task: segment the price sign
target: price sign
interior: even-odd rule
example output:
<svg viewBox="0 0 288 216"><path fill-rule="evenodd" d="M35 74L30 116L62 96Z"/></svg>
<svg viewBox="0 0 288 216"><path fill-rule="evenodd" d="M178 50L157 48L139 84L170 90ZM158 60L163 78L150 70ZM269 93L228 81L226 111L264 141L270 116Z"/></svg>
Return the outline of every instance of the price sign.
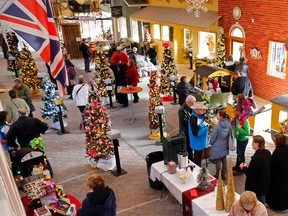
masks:
<svg viewBox="0 0 288 216"><path fill-rule="evenodd" d="M122 16L123 16L122 10L122 6L112 6L111 9L111 13L113 18L118 18Z"/></svg>

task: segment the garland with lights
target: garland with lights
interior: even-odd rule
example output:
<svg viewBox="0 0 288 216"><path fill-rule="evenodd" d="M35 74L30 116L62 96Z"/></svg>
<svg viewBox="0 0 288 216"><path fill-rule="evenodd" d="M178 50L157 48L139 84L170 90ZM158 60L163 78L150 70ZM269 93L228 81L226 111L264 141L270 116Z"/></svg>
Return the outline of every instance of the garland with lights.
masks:
<svg viewBox="0 0 288 216"><path fill-rule="evenodd" d="M92 82L90 87L89 94L89 103L86 108L85 113L84 112L86 121L85 128L86 138L85 136L86 148L86 153L90 160L98 161L100 159L109 159L114 153L114 147L111 139L107 136L107 132L111 130L111 122L105 105L101 102L97 96L97 89Z"/></svg>
<svg viewBox="0 0 288 216"><path fill-rule="evenodd" d="M160 87L160 92L165 95L167 94L171 95L173 92L173 87L171 83L170 78L172 76L177 76L177 72L173 56L172 57L171 42L169 41L164 41L162 45L163 45L164 48L163 59L161 66L161 70Z"/></svg>
<svg viewBox="0 0 288 216"><path fill-rule="evenodd" d="M215 65L219 67L223 67L224 65L226 49L225 42L225 35L223 34L221 34L218 39L217 44L217 53Z"/></svg>

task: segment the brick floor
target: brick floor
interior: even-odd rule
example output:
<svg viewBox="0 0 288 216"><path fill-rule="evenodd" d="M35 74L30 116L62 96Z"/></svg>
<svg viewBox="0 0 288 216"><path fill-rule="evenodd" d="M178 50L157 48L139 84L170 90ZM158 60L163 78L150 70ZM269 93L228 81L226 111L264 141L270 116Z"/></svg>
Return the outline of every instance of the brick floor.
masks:
<svg viewBox="0 0 288 216"><path fill-rule="evenodd" d="M145 157L148 152L161 150L161 146L156 146L147 138L149 134L147 115L148 111L147 80L144 78L141 84L145 88L140 95L140 103L134 106L137 117L133 125L129 125L129 121L123 120L130 114L128 109L121 108L115 103L115 109L110 111L113 128L121 129L122 135L119 149L122 168L129 172L124 176L116 177L109 172L105 172L92 166L85 153L85 144L84 140L85 134L79 130L80 114L73 101L65 97L64 102L68 108L68 117L67 121L69 134L59 135L52 129L47 132L43 137L45 141L45 148L55 173L55 181L63 185L65 193L69 193L82 201L88 191L86 184L86 180L89 175L93 173L100 173L104 176L106 183L115 191L117 199L117 215L143 215L147 216L160 215L182 215L182 207L174 197L165 189L160 200L161 191L155 190L149 187ZM168 132L176 134L179 119L175 116L179 107L167 104L165 103L167 127ZM1 72L0 77L0 88L9 89L13 86L13 77L10 72L6 72L6 63L1 58L0 63ZM78 74L84 74L87 79L93 79L93 73L87 74L83 72L83 64L82 59L71 60L76 65ZM244 186L245 176L235 177L236 191L240 193L244 190ZM43 105L40 98L33 100L36 107L35 117L41 118L40 107ZM178 71L183 75L187 75L191 76L191 71L186 69L188 67L179 65ZM34 54L39 71L46 71L45 66L38 57ZM7 93L0 93L0 98L4 106L9 99ZM245 158L249 159L254 151L248 146ZM214 169L214 165L209 163L209 168L213 175ZM235 152L229 156L235 161ZM273 145L269 144L269 149L274 149ZM268 215L277 215L271 211ZM144 127L140 129L137 127Z"/></svg>

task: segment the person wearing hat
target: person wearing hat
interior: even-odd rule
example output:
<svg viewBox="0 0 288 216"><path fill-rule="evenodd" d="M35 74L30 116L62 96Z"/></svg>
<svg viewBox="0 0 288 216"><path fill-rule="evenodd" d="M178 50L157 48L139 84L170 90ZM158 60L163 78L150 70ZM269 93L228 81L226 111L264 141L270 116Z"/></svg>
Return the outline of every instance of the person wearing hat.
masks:
<svg viewBox="0 0 288 216"><path fill-rule="evenodd" d="M205 120L205 111L206 107L204 103L205 102L195 102L193 106L191 108L193 109L188 126L190 145L194 152L194 163L201 167L202 155L203 151L208 145L208 124Z"/></svg>
<svg viewBox="0 0 288 216"><path fill-rule="evenodd" d="M15 79L14 80L15 86L13 88L17 93L18 97L24 100L25 100L28 105L30 109L29 117L33 117L33 116L32 112L35 111L34 105L32 103L31 94L31 90L27 85L23 83L21 79L17 78Z"/></svg>
<svg viewBox="0 0 288 216"><path fill-rule="evenodd" d="M40 136L41 132L43 135L48 128L48 127L47 123L41 121L37 118L29 117L26 116L26 111L24 108L20 108L18 111L20 117L19 117L17 121L12 124L9 131L7 135L8 145L11 147L19 147L16 143L16 138L21 147L25 147L29 146L30 141Z"/></svg>
<svg viewBox="0 0 288 216"><path fill-rule="evenodd" d="M196 99L194 96L190 95L188 95L185 100L185 102L178 111L179 125L179 133L183 133L186 137L186 146L188 153L188 159L193 160L193 151L191 148L189 140L188 125L188 123L190 119L192 111L192 108L191 108L194 104L196 100Z"/></svg>
<svg viewBox="0 0 288 216"><path fill-rule="evenodd" d="M240 199L235 201L232 206L230 212L229 216L268 216L268 213L266 208L262 203L258 201L255 193L250 191L246 191L241 194Z"/></svg>

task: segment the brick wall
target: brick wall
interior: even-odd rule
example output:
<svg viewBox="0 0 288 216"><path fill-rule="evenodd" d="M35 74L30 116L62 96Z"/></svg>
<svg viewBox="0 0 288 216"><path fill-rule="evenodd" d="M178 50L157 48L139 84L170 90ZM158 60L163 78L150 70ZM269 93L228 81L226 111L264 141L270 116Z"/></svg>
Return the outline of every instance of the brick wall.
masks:
<svg viewBox="0 0 288 216"><path fill-rule="evenodd" d="M288 38L288 0L283 0L279 1L273 0L218 0L219 4L218 8L219 16L222 16L218 25L223 27L225 32L226 38L227 56L230 51L228 34L231 26L237 22L243 27L246 34L245 47L245 51L248 65L250 66L250 75L249 77L252 83L254 91L254 94L263 98L270 100L280 95L288 94L288 78L282 79L273 77L267 75L267 65L268 59L269 41L274 40L272 41L285 42ZM262 60L258 60L250 58L250 48L257 47L261 52ZM237 21L232 17L232 11L235 6L239 6L241 8L242 14L241 18ZM250 20L254 18L254 23ZM286 72L288 68L286 64Z"/></svg>

